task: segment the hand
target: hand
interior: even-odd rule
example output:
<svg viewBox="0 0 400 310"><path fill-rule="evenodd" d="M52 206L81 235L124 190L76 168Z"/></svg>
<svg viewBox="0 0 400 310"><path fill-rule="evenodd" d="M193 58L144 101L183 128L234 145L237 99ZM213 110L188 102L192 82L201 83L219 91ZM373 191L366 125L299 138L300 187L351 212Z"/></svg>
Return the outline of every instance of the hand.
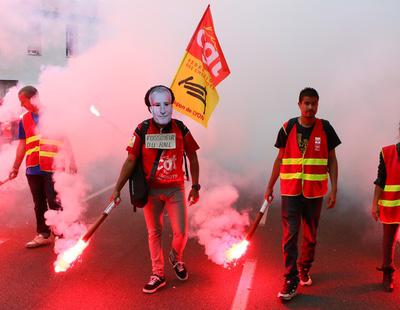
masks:
<svg viewBox="0 0 400 310"><path fill-rule="evenodd" d="M189 206L190 206L198 202L199 198L199 192L197 190L193 189L191 189L191 190L188 197Z"/></svg>
<svg viewBox="0 0 400 310"><path fill-rule="evenodd" d="M264 195L265 200L270 204L270 202L271 204L274 198L273 192L273 188L271 188L267 187L267 188Z"/></svg>
<svg viewBox="0 0 400 310"><path fill-rule="evenodd" d="M14 167L13 167L9 174L9 179L11 180L17 177L19 171L20 170L16 168Z"/></svg>
<svg viewBox="0 0 400 310"><path fill-rule="evenodd" d="M379 218L379 209L378 205L372 205L371 212L372 216L376 222Z"/></svg>
<svg viewBox="0 0 400 310"><path fill-rule="evenodd" d="M327 209L329 209L334 208L334 207L336 203L336 192L331 191L328 197L327 205Z"/></svg>
<svg viewBox="0 0 400 310"><path fill-rule="evenodd" d="M114 201L117 206L120 202L121 201L120 196L120 191L116 190L115 189L110 197L109 201L112 202L110 201Z"/></svg>

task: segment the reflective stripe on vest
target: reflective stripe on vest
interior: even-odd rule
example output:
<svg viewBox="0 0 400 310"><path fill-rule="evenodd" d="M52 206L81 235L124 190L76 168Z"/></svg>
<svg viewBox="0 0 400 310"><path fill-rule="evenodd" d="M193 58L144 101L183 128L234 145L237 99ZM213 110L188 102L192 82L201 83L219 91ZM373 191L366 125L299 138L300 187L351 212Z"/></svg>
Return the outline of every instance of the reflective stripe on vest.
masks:
<svg viewBox="0 0 400 310"><path fill-rule="evenodd" d="M303 180L316 181L321 181L329 179L327 174L307 174L299 172L300 173L280 173L280 178L286 180L299 179Z"/></svg>
<svg viewBox="0 0 400 310"><path fill-rule="evenodd" d="M308 165L318 165L325 166L328 164L328 160L327 159L309 158L283 158L282 160L282 164L287 165L303 165L301 164Z"/></svg>
<svg viewBox="0 0 400 310"><path fill-rule="evenodd" d="M31 112L28 112L23 115L22 120L26 138L26 147L25 151L26 157L26 167L34 167L39 165L41 170L50 172L54 171L53 166L54 158L57 154L58 148L62 143L56 140L46 139L42 139L40 135L36 133L37 129Z"/></svg>
<svg viewBox="0 0 400 310"><path fill-rule="evenodd" d="M386 171L386 183L382 193L378 201L378 205L380 209L380 213L379 214L381 222L386 223L400 223L400 163L397 152L396 145L390 145L382 148L382 155L384 160Z"/></svg>
<svg viewBox="0 0 400 310"><path fill-rule="evenodd" d="M378 204L384 207L396 207L400 206L400 199L396 200L384 200L380 199L378 202Z"/></svg>
<svg viewBox="0 0 400 310"><path fill-rule="evenodd" d="M308 198L312 198L321 197L325 195L327 191L328 175L327 171L328 159L328 152L327 139L320 119L317 119L313 128L304 156L300 151L297 140L297 128L295 124L289 133L286 145L280 168L281 195L286 196L296 196L302 194ZM287 122L283 128L286 128Z"/></svg>

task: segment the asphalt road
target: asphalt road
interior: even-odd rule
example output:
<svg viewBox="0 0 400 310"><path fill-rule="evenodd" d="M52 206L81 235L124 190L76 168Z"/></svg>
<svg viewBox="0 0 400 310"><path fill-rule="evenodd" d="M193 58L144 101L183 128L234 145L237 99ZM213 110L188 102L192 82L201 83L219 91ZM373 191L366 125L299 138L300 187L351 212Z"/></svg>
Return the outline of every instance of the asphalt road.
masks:
<svg viewBox="0 0 400 310"><path fill-rule="evenodd" d="M185 260L190 273L189 280L184 283L175 278L170 266L166 267L167 286L154 294L150 295L143 294L141 290L150 275L150 265L144 219L140 211L134 215L129 206L127 196L123 196L124 203L113 212L96 233L78 263L66 273L56 274L53 270L54 254L51 247L26 250L24 244L34 236L34 215L30 194L27 188L14 192L16 196L11 205L1 205L5 196L14 194L0 189L0 309L231 309L235 302L238 309L400 309L400 287L392 294L382 292L380 286L381 274L374 269L380 262L380 225L375 223L358 207L339 202L336 210L324 210L321 218L316 261L312 270L313 286L299 289L299 295L289 303L282 303L275 297L283 282L282 276L283 268L280 240L281 230L279 207L275 204L270 211L266 224L257 230L245 259L236 268L226 269L211 262L204 254L204 248L193 239L189 240L185 254ZM94 220L104 208L109 192L105 192L89 201L88 219ZM165 254L172 236L167 219L164 240ZM255 274L249 274L249 266L253 266ZM259 207L255 202L253 216Z"/></svg>

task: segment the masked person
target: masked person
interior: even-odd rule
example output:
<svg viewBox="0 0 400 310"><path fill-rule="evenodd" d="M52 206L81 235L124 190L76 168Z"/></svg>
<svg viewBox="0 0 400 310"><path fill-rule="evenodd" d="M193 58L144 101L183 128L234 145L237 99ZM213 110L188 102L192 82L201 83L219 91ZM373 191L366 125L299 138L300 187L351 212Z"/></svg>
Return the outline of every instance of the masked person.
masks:
<svg viewBox="0 0 400 310"><path fill-rule="evenodd" d="M34 248L52 243L53 240L50 227L45 222L45 213L48 209L57 210L61 210L61 205L54 187L53 173L55 169L54 159L64 141L48 139L41 136L39 131L39 113L40 103L38 91L34 86L25 86L20 90L18 94L21 105L28 111L23 114L19 124L18 138L19 142L13 167L9 174L10 179L17 177L21 164L26 154L26 175L34 203L34 207L37 225L37 234L34 239L25 244L27 248ZM72 154L68 148L70 172L75 173L77 169Z"/></svg>
<svg viewBox="0 0 400 310"><path fill-rule="evenodd" d="M378 270L383 272L383 281L382 283L384 291L392 292L394 288L393 281L393 274L395 270L394 265L394 252L396 237L400 221L400 143L382 147L380 154L377 179L374 181L375 187L372 205L372 215L375 220L380 220L383 226L383 259L382 266ZM400 134L400 126L399 131Z"/></svg>
<svg viewBox="0 0 400 310"><path fill-rule="evenodd" d="M187 240L188 221L184 187L183 158L185 152L189 160L192 184L188 197L189 205L197 202L199 198L199 166L196 151L200 148L185 125L181 122L172 118L172 105L174 101L173 92L167 87L159 85L149 89L145 97L145 102L154 117L139 124L127 148L128 156L122 168L111 198L115 201L120 195L120 191L133 172L140 159L149 188L148 201L143 210L148 233L148 240L152 265L152 274L148 282L143 289L143 293L153 293L158 289L166 284L164 273L164 257L161 243L163 224L163 209L167 209L173 232L172 248L169 254L169 260L172 265L177 278L183 281L188 278L188 273L183 260L183 253ZM167 136L174 137L167 146L158 141L162 141ZM145 126L148 127L145 136L146 141L142 141L142 131Z"/></svg>
<svg viewBox="0 0 400 310"><path fill-rule="evenodd" d="M285 267L285 281L282 289L278 294L279 299L290 300L295 296L299 282L303 286L310 286L312 282L309 271L314 260L315 249L317 240L317 231L323 199L328 189L328 173L331 181L331 191L328 197L327 208L333 208L336 201L338 166L334 149L341 143L335 131L328 121L316 118L316 114L318 110L319 96L316 90L312 88L305 88L300 92L298 105L301 113L300 117L293 118L284 123L278 134L275 146L279 149L265 193L265 198L270 204L274 198L273 189L278 177L280 177L281 207L283 230L283 238L282 243ZM300 258L298 262L298 237L301 223L303 228L302 242Z"/></svg>

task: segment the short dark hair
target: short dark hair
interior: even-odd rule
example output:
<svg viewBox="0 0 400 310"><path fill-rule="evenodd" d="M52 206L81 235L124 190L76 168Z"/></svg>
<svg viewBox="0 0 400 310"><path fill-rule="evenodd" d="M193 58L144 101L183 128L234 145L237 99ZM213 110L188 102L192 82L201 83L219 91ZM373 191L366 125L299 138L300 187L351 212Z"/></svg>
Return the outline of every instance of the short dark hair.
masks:
<svg viewBox="0 0 400 310"><path fill-rule="evenodd" d="M144 98L145 103L149 108L150 106L150 96L154 91L158 91L165 90L169 92L171 96L171 103L173 103L175 99L173 92L170 88L163 85L158 85L151 87L146 93L146 94Z"/></svg>
<svg viewBox="0 0 400 310"><path fill-rule="evenodd" d="M301 91L299 95L299 102L302 102L303 98L307 96L310 97L316 97L319 101L319 96L317 91L313 88L309 87L307 87L302 90Z"/></svg>
<svg viewBox="0 0 400 310"><path fill-rule="evenodd" d="M19 90L18 94L19 96L22 92L28 99L30 99L38 93L38 91L35 87L28 85Z"/></svg>

